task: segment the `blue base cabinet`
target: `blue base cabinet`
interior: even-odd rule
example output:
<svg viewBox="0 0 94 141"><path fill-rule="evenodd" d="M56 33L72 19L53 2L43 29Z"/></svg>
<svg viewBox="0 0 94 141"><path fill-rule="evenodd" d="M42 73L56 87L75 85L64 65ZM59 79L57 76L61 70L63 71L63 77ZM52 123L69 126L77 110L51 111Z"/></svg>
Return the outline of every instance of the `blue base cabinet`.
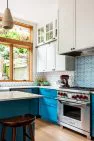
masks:
<svg viewBox="0 0 94 141"><path fill-rule="evenodd" d="M40 115L39 114L39 99L32 99L29 101L29 105L31 114L35 115L36 116ZM10 89L13 91L19 91L31 93L35 94L39 94L39 89L37 88L16 88L14 89Z"/></svg>
<svg viewBox="0 0 94 141"><path fill-rule="evenodd" d="M44 105L40 104L39 110L40 108L39 112L42 118L42 119L47 120L53 122L57 122L57 109L54 107L48 105Z"/></svg>
<svg viewBox="0 0 94 141"><path fill-rule="evenodd" d="M20 88L16 89L12 89L14 92L14 90L18 91L22 91L36 94L40 94L43 95L43 98L37 99L33 99L29 101L30 113L37 116L40 115L42 119L47 120L50 122L54 122L57 123L57 100L55 99L57 96L57 90L45 88Z"/></svg>
<svg viewBox="0 0 94 141"><path fill-rule="evenodd" d="M50 122L54 122L57 123L57 100L54 99L57 97L57 91L52 89L47 89L41 88L39 91L40 94L43 95L43 99L42 97L39 101L39 115L40 115L42 119L47 120Z"/></svg>
<svg viewBox="0 0 94 141"><path fill-rule="evenodd" d="M30 100L16 100L14 101L10 101L0 102L0 119L2 119L15 116L22 115L27 114L25 113L29 113L33 114L32 113L30 106L30 102L31 103L33 102ZM17 128L17 130L16 141L23 141L23 135L22 128ZM8 127L6 134L6 141L11 141L12 135L11 129L9 128ZM0 124L0 134L1 136L1 131L2 127ZM28 139L27 141L29 141ZM0 140L1 141L1 138Z"/></svg>
<svg viewBox="0 0 94 141"><path fill-rule="evenodd" d="M30 110L33 115L38 116L39 114L39 99L32 99L30 102L30 107L31 109ZM26 92L35 94L39 94L39 89L37 88L27 88L23 90Z"/></svg>
<svg viewBox="0 0 94 141"><path fill-rule="evenodd" d="M94 137L94 94L92 94L91 97L91 136Z"/></svg>

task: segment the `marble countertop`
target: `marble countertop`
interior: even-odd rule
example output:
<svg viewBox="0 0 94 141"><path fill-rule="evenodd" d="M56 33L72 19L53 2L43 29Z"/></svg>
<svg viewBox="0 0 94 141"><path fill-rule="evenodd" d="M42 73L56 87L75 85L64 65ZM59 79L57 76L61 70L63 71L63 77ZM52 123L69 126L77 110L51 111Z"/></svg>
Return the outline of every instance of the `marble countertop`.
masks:
<svg viewBox="0 0 94 141"><path fill-rule="evenodd" d="M16 89L25 88L41 88L54 89L60 89L58 87L54 86L11 86L7 87L0 87L0 91L7 91L11 89L15 89L18 88Z"/></svg>
<svg viewBox="0 0 94 141"><path fill-rule="evenodd" d="M11 87L7 87L11 89L14 88L12 89L17 88L44 88L53 89L57 89L59 87L51 86L13 86Z"/></svg>
<svg viewBox="0 0 94 141"><path fill-rule="evenodd" d="M0 101L7 101L16 100L20 100L25 99L23 100L28 99L40 98L44 97L42 95L34 94L25 92L15 91L3 91L1 92L0 93Z"/></svg>

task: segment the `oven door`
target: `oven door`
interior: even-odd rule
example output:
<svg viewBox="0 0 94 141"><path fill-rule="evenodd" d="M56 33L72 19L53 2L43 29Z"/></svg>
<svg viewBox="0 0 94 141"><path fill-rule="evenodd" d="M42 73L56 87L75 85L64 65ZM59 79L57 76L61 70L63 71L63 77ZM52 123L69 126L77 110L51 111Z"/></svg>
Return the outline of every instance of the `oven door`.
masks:
<svg viewBox="0 0 94 141"><path fill-rule="evenodd" d="M78 128L86 131L90 131L90 122L89 124L90 118L90 108L89 103L80 104L76 103L68 102L59 100L58 103L59 103L58 116L58 122L60 123L64 123Z"/></svg>

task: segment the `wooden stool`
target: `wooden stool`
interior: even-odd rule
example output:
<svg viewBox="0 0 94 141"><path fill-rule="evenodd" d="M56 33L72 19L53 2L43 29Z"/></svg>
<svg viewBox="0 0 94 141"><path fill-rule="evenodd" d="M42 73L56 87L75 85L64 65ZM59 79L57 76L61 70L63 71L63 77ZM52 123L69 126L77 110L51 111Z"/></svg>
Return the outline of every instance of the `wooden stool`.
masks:
<svg viewBox="0 0 94 141"><path fill-rule="evenodd" d="M7 127L11 127L12 129L12 141L16 141L16 128L19 127L23 127L23 141L26 141L26 138L28 138L32 141L35 141L34 134L33 123L34 125L35 120L35 116L34 116L30 114L26 114L28 115L14 117L6 119L0 120L0 122L3 126L1 136L1 141L6 141L5 138L6 131ZM26 133L26 127L28 127L29 128L30 136Z"/></svg>

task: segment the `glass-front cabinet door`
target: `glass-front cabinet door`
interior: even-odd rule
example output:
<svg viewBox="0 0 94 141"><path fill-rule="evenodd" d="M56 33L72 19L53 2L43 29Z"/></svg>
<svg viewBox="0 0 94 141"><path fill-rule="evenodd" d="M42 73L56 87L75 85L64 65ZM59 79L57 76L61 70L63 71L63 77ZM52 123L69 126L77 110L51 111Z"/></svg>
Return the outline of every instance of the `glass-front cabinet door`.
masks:
<svg viewBox="0 0 94 141"><path fill-rule="evenodd" d="M58 31L58 22L56 18L54 25L54 38L57 39Z"/></svg>
<svg viewBox="0 0 94 141"><path fill-rule="evenodd" d="M47 24L46 25L46 42L47 42L57 39L57 20L54 21Z"/></svg>
<svg viewBox="0 0 94 141"><path fill-rule="evenodd" d="M53 30L54 26L53 28L53 22L52 22L48 24L46 24L46 42L50 42L48 41L53 40L54 36L54 28Z"/></svg>
<svg viewBox="0 0 94 141"><path fill-rule="evenodd" d="M37 45L41 45L44 44L45 40L45 31L44 27L40 27L42 28L38 28L38 32L37 35L38 37L37 41Z"/></svg>
<svg viewBox="0 0 94 141"><path fill-rule="evenodd" d="M37 46L39 46L49 42L57 39L57 26L58 24L57 19L49 23L47 23L47 24L43 26L38 28L37 33Z"/></svg>

